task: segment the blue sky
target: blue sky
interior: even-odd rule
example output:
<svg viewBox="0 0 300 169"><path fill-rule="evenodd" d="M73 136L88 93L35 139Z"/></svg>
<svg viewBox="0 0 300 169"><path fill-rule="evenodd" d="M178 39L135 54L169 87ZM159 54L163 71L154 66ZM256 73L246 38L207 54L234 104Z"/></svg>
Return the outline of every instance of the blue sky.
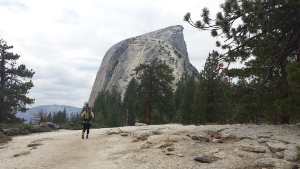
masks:
<svg viewBox="0 0 300 169"><path fill-rule="evenodd" d="M216 48L215 43L216 39L211 37L209 31L199 31L192 27L182 19L186 12L191 12L194 20L199 19L203 7L208 7L211 11L211 16L215 16L216 12L221 11L219 6L224 0L191 0L187 1L181 0L108 0L84 0L0 0L0 14L1 18L0 37L4 39L8 44L14 46L12 52L16 53L20 55L19 64L25 64L28 69L32 69L36 72L33 78L34 87L29 92L28 96L35 99L35 103L27 107L32 107L43 105L62 104L77 107L82 107L84 102L88 100L95 78L103 57L108 49L115 44L125 39L174 25L182 25L184 28L184 36L189 56L190 62L200 71L209 52Z"/></svg>

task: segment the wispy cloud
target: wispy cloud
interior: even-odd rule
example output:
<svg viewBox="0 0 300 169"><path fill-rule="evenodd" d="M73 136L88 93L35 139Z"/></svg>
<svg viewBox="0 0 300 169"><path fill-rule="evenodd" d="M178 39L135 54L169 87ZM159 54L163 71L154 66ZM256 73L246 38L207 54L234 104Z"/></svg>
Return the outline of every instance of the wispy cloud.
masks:
<svg viewBox="0 0 300 169"><path fill-rule="evenodd" d="M186 12L191 12L194 19L197 20L203 7L209 7L213 16L219 9L219 4L224 0L205 1L193 0L185 1L163 0L156 1L150 0L112 0L108 1L90 0L15 0L0 0L0 15L5 17L1 17L0 37L7 41L8 45L14 45L13 52L22 56L18 62L25 64L27 68L32 69L36 72L33 78L34 87L30 91L29 96L36 99L34 106L50 104L64 104L72 106L81 107L84 102L88 100L95 78L103 57L109 48L120 41L146 33L170 26L177 25L184 25L184 35L191 63L199 70L201 70L207 56L215 47L215 39L210 36L210 32L198 31L182 20Z"/></svg>
<svg viewBox="0 0 300 169"><path fill-rule="evenodd" d="M4 7L8 8L13 11L18 10L26 10L28 7L23 3L17 1L11 0L1 0L0 3L0 7Z"/></svg>
<svg viewBox="0 0 300 169"><path fill-rule="evenodd" d="M60 15L57 20L58 22L66 24L75 25L79 25L80 19L79 15L73 10L67 9L63 9Z"/></svg>

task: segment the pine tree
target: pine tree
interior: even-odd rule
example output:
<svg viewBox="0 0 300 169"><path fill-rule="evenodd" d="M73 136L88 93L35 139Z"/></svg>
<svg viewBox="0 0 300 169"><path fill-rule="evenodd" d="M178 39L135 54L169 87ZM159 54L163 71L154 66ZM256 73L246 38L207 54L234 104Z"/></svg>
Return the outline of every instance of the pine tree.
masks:
<svg viewBox="0 0 300 169"><path fill-rule="evenodd" d="M61 123L67 123L68 121L68 117L67 112L65 106L61 114Z"/></svg>
<svg viewBox="0 0 300 169"><path fill-rule="evenodd" d="M46 122L47 117L47 113L43 112L43 110L40 110L38 113L34 114L32 118L31 117L31 122L35 124L39 124L45 122Z"/></svg>
<svg viewBox="0 0 300 169"><path fill-rule="evenodd" d="M159 109L165 106L169 106L167 105L171 103L166 99L172 99L173 90L171 86L174 79L174 76L172 75L173 69L169 67L166 63L161 60L157 58L154 58L149 60L147 64L141 64L134 69L138 75L137 79L139 80L141 89L146 95L146 124L150 125L150 122L151 112L154 105L152 104L156 104L155 106Z"/></svg>
<svg viewBox="0 0 300 169"><path fill-rule="evenodd" d="M194 98L195 90L195 84L194 77L189 77L187 81L186 80L186 85L184 89L183 99L180 106L180 110L181 122L183 124L190 124L193 122L194 122L192 118L194 117L192 114L192 110Z"/></svg>
<svg viewBox="0 0 300 169"><path fill-rule="evenodd" d="M18 60L20 56L7 51L13 48L13 46L8 46L2 38L0 41L0 123L1 123L14 118L17 111L25 112L27 110L26 105L35 103L33 98L25 97L28 92L33 86L32 80L26 81L27 79L31 79L34 73L33 70L29 70L22 64L17 66L16 60Z"/></svg>
<svg viewBox="0 0 300 169"><path fill-rule="evenodd" d="M52 122L55 123L57 123L58 119L57 118L56 112L53 112L52 118Z"/></svg>
<svg viewBox="0 0 300 169"><path fill-rule="evenodd" d="M126 125L133 126L135 125L136 119L138 112L138 105L139 101L138 92L138 83L136 79L134 78L132 78L127 86L126 91L124 95L123 102L123 112L125 112L125 117Z"/></svg>
<svg viewBox="0 0 300 169"><path fill-rule="evenodd" d="M299 106L300 100L300 79L300 62L294 62L292 63L286 67L287 75L287 80L292 90L292 98L289 103L290 105L291 103L291 109L289 109L293 112L299 112L297 113L292 114L294 121L294 123L296 123L300 121L300 104Z"/></svg>
<svg viewBox="0 0 300 169"><path fill-rule="evenodd" d="M57 111L59 112L54 112L53 115L53 123L60 123L60 117L61 111Z"/></svg>
<svg viewBox="0 0 300 169"><path fill-rule="evenodd" d="M176 86L176 88L174 96L174 102L175 114L172 120L171 121L171 122L176 123L180 123L181 121L181 116L180 105L182 104L184 96L185 90L185 85L187 76L188 77L187 75L183 75L177 83Z"/></svg>
<svg viewBox="0 0 300 169"><path fill-rule="evenodd" d="M124 116L122 111L121 102L121 96L120 94L114 86L110 92L108 90L107 99L107 103L109 107L108 118L107 117L108 126L113 127L124 126L125 124Z"/></svg>
<svg viewBox="0 0 300 169"><path fill-rule="evenodd" d="M121 99L121 95L120 94L114 86L111 91L103 91L99 92L98 96L97 96L93 105L93 112L95 116L95 124L97 124L103 127L116 127L125 125L125 119L124 115L122 111Z"/></svg>
<svg viewBox="0 0 300 169"><path fill-rule="evenodd" d="M205 124L207 121L206 114L206 110L207 98L206 100L207 95L206 84L204 80L203 74L202 70L200 73L200 77L198 83L196 83L195 88L193 103L191 111L192 111L192 123L195 124Z"/></svg>
<svg viewBox="0 0 300 169"><path fill-rule="evenodd" d="M210 53L205 63L204 68L200 73L201 74L201 78L198 87L198 94L196 100L198 100L201 102L195 102L195 105L200 104L197 109L202 109L200 112L205 114L205 118L207 119L204 121L210 123L217 122L221 119L222 119L226 118L221 114L221 111L227 109L223 106L223 102L224 104L226 100L224 97L224 85L227 85L223 83L222 84L222 80L224 75L219 72L222 67L217 58L218 54L217 52L213 51L211 55ZM203 119L203 115L201 115L202 117Z"/></svg>
<svg viewBox="0 0 300 169"><path fill-rule="evenodd" d="M82 108L81 112L83 112L87 110L89 106L88 103L89 102L85 102Z"/></svg>
<svg viewBox="0 0 300 169"><path fill-rule="evenodd" d="M48 113L47 117L46 118L47 123L48 122L52 122L52 113Z"/></svg>
<svg viewBox="0 0 300 169"><path fill-rule="evenodd" d="M107 127L106 124L106 120L108 112L108 108L109 109L106 102L106 97L104 92L99 92L98 95L95 100L93 105L93 109L92 110L95 116L94 122L92 123L95 123L102 127Z"/></svg>
<svg viewBox="0 0 300 169"><path fill-rule="evenodd" d="M188 22L193 26L199 29L206 30L211 30L212 37L221 36L225 39L224 44L218 41L215 44L225 50L225 54L219 55L218 59L223 61L228 64L227 67L232 63L241 63L245 64L242 68L228 69L228 73L232 76L236 77L257 83L261 83L267 87L270 83L277 86L278 94L275 98L272 92L267 94L274 99L272 103L280 105L277 110L284 110L284 107L289 107L290 101L292 97L292 93L286 80L287 74L285 67L291 63L300 61L300 26L300 1L296 0L283 1L277 0L263 0L249 1L227 0L220 7L224 10L218 13L215 20L210 18L208 9L204 8L202 14L202 21L192 22L190 12L185 15L184 20ZM289 123L290 114L288 114L284 111L279 112L282 123Z"/></svg>

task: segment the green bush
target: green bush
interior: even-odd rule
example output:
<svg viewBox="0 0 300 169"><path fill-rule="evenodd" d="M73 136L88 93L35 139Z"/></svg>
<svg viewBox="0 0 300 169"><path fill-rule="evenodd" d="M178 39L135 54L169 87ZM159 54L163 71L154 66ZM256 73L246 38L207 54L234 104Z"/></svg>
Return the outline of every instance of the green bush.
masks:
<svg viewBox="0 0 300 169"><path fill-rule="evenodd" d="M91 126L91 128L96 128L94 129L101 128L101 125L97 123L93 123ZM81 128L82 128L82 127L81 126Z"/></svg>
<svg viewBox="0 0 300 169"><path fill-rule="evenodd" d="M76 122L78 123L60 123L59 125L61 129L72 130L81 130L82 128L82 123L80 122ZM99 124L95 123L94 122L91 126L91 128L101 128L101 126Z"/></svg>
<svg viewBox="0 0 300 169"><path fill-rule="evenodd" d="M298 153L297 156L297 161L300 161L300 146L297 146Z"/></svg>
<svg viewBox="0 0 300 169"><path fill-rule="evenodd" d="M8 136L25 135L31 133L48 132L49 132L53 130L46 128L40 128L40 127L28 124L1 124L0 127L0 129L5 130L6 133L4 133Z"/></svg>
<svg viewBox="0 0 300 169"><path fill-rule="evenodd" d="M13 128L15 125L16 124L9 124L1 123L0 126L0 130L3 129Z"/></svg>
<svg viewBox="0 0 300 169"><path fill-rule="evenodd" d="M8 129L7 128L6 133L7 136L11 136L20 135L20 132L18 128L10 128L12 129Z"/></svg>
<svg viewBox="0 0 300 169"><path fill-rule="evenodd" d="M42 128L34 125L24 124L19 127L20 130L27 131L29 133L37 133L44 132L48 132L52 131L51 129L47 128Z"/></svg>
<svg viewBox="0 0 300 169"><path fill-rule="evenodd" d="M78 123L63 123L59 124L59 125L61 129L74 130L78 130L82 129L82 123L80 122L76 122Z"/></svg>
<svg viewBox="0 0 300 169"><path fill-rule="evenodd" d="M8 136L3 134L0 134L0 144L3 143L5 143L12 140L11 137Z"/></svg>
<svg viewBox="0 0 300 169"><path fill-rule="evenodd" d="M83 128L82 125L83 124L78 124L74 125L72 129L75 130L81 130Z"/></svg>

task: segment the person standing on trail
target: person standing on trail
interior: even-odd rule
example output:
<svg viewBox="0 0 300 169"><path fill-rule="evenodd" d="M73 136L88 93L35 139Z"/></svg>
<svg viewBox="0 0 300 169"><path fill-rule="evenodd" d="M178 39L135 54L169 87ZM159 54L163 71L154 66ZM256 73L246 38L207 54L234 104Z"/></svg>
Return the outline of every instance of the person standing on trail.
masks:
<svg viewBox="0 0 300 169"><path fill-rule="evenodd" d="M90 128L92 124L92 120L94 117L94 115L92 111L91 112L91 107L88 107L87 111L85 111L81 114L81 118L83 118L83 124L82 122L83 126L82 135L82 139L84 139L84 134L86 130L87 132L86 139L88 139L89 131Z"/></svg>

